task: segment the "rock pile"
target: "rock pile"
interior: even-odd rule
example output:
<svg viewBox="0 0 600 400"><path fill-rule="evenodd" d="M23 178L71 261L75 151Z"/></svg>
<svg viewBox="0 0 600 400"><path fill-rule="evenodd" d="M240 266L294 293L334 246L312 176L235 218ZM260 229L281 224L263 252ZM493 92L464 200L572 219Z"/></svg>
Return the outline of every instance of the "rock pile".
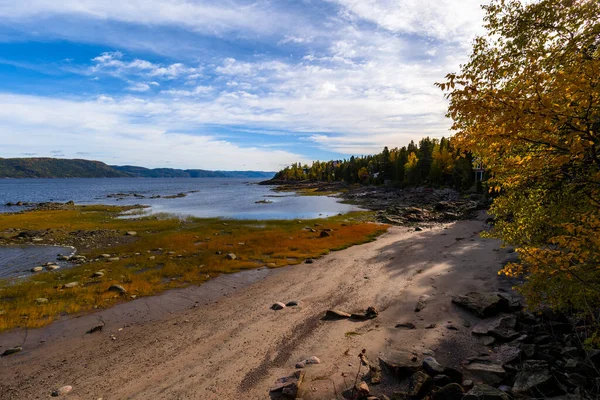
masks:
<svg viewBox="0 0 600 400"><path fill-rule="evenodd" d="M460 369L442 365L430 353L420 361L415 354L397 354L379 359L380 366L371 365L360 386L356 385L345 392L348 399L359 400L395 399L466 400L484 399L493 400L529 399L583 400L600 398L600 350L589 350L584 347L587 329L584 323L565 316L546 311L535 314L524 311L519 298L505 293L488 293L472 292L461 296L454 296L453 302L482 318L470 332L491 347L489 351L462 361ZM368 387L383 382L397 388L392 393L374 395ZM407 323L396 326L410 329Z"/></svg>

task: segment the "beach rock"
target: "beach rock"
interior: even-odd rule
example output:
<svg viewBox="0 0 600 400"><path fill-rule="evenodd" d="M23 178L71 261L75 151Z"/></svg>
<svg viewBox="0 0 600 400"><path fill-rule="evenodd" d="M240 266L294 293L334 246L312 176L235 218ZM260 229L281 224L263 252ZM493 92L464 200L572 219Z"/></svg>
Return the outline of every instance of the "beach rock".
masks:
<svg viewBox="0 0 600 400"><path fill-rule="evenodd" d="M495 349L495 352L491 355L491 359L496 361L502 364L507 364L512 362L520 357L521 353L521 349L515 346L511 346L506 344Z"/></svg>
<svg viewBox="0 0 600 400"><path fill-rule="evenodd" d="M111 285L106 291L113 292L123 295L127 293L126 289L122 286L117 284L113 285Z"/></svg>
<svg viewBox="0 0 600 400"><path fill-rule="evenodd" d="M38 304L44 304L48 303L49 300L46 298L38 298L34 301Z"/></svg>
<svg viewBox="0 0 600 400"><path fill-rule="evenodd" d="M500 390L485 384L481 384L479 385L475 385L463 398L463 400L510 400L509 395L504 392Z"/></svg>
<svg viewBox="0 0 600 400"><path fill-rule="evenodd" d="M483 345L488 346L493 345L496 340L494 337L490 336L485 336L485 335L480 338Z"/></svg>
<svg viewBox="0 0 600 400"><path fill-rule="evenodd" d="M408 380L401 383L400 385L400 389L395 395L396 397L401 396L405 396L411 399L421 399L431 389L433 385L433 381L430 376L425 373L421 371L416 371Z"/></svg>
<svg viewBox="0 0 600 400"><path fill-rule="evenodd" d="M324 319L329 320L346 319L351 317L351 314L335 309L332 309L326 311Z"/></svg>
<svg viewBox="0 0 600 400"><path fill-rule="evenodd" d="M451 383L442 387L431 395L431 400L462 400L464 393L463 388L459 384Z"/></svg>
<svg viewBox="0 0 600 400"><path fill-rule="evenodd" d="M364 320L376 318L378 316L378 312L375 307L370 307L363 313L352 313L351 316L352 319Z"/></svg>
<svg viewBox="0 0 600 400"><path fill-rule="evenodd" d="M444 372L444 367L440 364L439 364L435 358L431 357L427 357L423 360L422 364L423 368L426 372L432 376L445 373Z"/></svg>
<svg viewBox="0 0 600 400"><path fill-rule="evenodd" d="M11 355L22 351L22 347L21 346L17 346L12 348L7 349L3 352L1 356L3 357Z"/></svg>
<svg viewBox="0 0 600 400"><path fill-rule="evenodd" d="M276 302L269 308L272 310L280 310L286 308L286 304L285 304L281 302Z"/></svg>
<svg viewBox="0 0 600 400"><path fill-rule="evenodd" d="M419 232L423 230L421 227L415 227L414 231Z"/></svg>
<svg viewBox="0 0 600 400"><path fill-rule="evenodd" d="M413 323L409 322L406 322L398 324L394 327L401 329L407 329L409 330L416 329L416 327Z"/></svg>
<svg viewBox="0 0 600 400"><path fill-rule="evenodd" d="M410 377L420 369L420 365L416 361L416 357L409 353L397 352L384 357L380 357L379 360L382 366L391 374L400 380Z"/></svg>
<svg viewBox="0 0 600 400"><path fill-rule="evenodd" d="M93 278L99 278L104 276L104 273L99 271L95 272L92 275Z"/></svg>
<svg viewBox="0 0 600 400"><path fill-rule="evenodd" d="M109 254L102 254L98 257L101 258L111 258L111 255Z"/></svg>
<svg viewBox="0 0 600 400"><path fill-rule="evenodd" d="M512 389L513 393L523 395L527 394L538 397L544 397L551 396L555 394L561 394L558 385L558 383L551 373L548 363L544 361L534 360L529 360L524 363L522 369L517 375Z"/></svg>
<svg viewBox="0 0 600 400"><path fill-rule="evenodd" d="M128 231L127 233L126 231L126 236L136 236L137 234L137 232L135 231Z"/></svg>
<svg viewBox="0 0 600 400"><path fill-rule="evenodd" d="M305 262L306 264L310 264L314 263L314 260L312 259L306 259Z"/></svg>
<svg viewBox="0 0 600 400"><path fill-rule="evenodd" d="M374 385L380 384L382 379L382 372L380 367L375 365L371 365L369 371L370 369L370 383Z"/></svg>
<svg viewBox="0 0 600 400"><path fill-rule="evenodd" d="M473 374L479 377L485 381L494 384L498 384L506 377L506 372L501 363L491 361L477 360L465 366L465 369L469 370Z"/></svg>
<svg viewBox="0 0 600 400"><path fill-rule="evenodd" d="M79 286L79 282L75 281L73 282L68 283L64 285L63 284L63 288L74 288L78 286Z"/></svg>
<svg viewBox="0 0 600 400"><path fill-rule="evenodd" d="M300 361L302 362L298 362L295 366L295 368L299 369L303 369L306 365L305 361Z"/></svg>
<svg viewBox="0 0 600 400"><path fill-rule="evenodd" d="M449 323L451 324L446 324L446 327L448 330L457 331L459 330L459 328L453 324Z"/></svg>
<svg viewBox="0 0 600 400"><path fill-rule="evenodd" d="M58 397L63 396L67 394L72 391L73 387L68 385L66 386L64 386L53 391L51 394L54 397Z"/></svg>
<svg viewBox="0 0 600 400"><path fill-rule="evenodd" d="M455 296L452 298L452 302L475 313L478 317L485 318L490 317L495 315L502 311L508 311L509 303L506 299L501 297L496 293L490 293L470 292L462 296Z"/></svg>
<svg viewBox="0 0 600 400"><path fill-rule="evenodd" d="M300 305L300 302L298 301L290 301L284 305L286 305L286 307L295 307Z"/></svg>
<svg viewBox="0 0 600 400"><path fill-rule="evenodd" d="M43 271L44 268L40 266L36 266L31 269L31 272L39 272Z"/></svg>
<svg viewBox="0 0 600 400"><path fill-rule="evenodd" d="M452 383L456 383L461 384L463 381L463 376L462 372L457 369L450 367L445 367L443 373L443 375L448 376L450 379Z"/></svg>
<svg viewBox="0 0 600 400"><path fill-rule="evenodd" d="M311 356L309 359L305 360L305 363L308 364L320 364L321 362L319 358L315 356Z"/></svg>
<svg viewBox="0 0 600 400"><path fill-rule="evenodd" d="M293 375L286 377L281 378L277 380L274 386L270 388L271 398L290 398L295 399L302 384L304 377L305 373L302 371L296 371Z"/></svg>
<svg viewBox="0 0 600 400"><path fill-rule="evenodd" d="M370 391L368 386L366 382L362 381L355 385L355 392L357 393L359 397L363 397L369 395Z"/></svg>
<svg viewBox="0 0 600 400"><path fill-rule="evenodd" d="M426 307L426 303L428 299L431 296L427 295L421 295L418 300L414 310L415 312L419 312L425 308Z"/></svg>
<svg viewBox="0 0 600 400"><path fill-rule="evenodd" d="M329 237L332 235L327 231L321 231L320 236L322 238Z"/></svg>
<svg viewBox="0 0 600 400"><path fill-rule="evenodd" d="M51 265L49 265L45 268L50 271L56 270L61 268L60 267L60 266L53 264Z"/></svg>
<svg viewBox="0 0 600 400"><path fill-rule="evenodd" d="M237 258L237 256L233 253L229 253L226 255L226 259L231 260L236 260Z"/></svg>
<svg viewBox="0 0 600 400"><path fill-rule="evenodd" d="M111 262L115 262L120 260L120 257L110 257L106 259L108 260L107 261Z"/></svg>
<svg viewBox="0 0 600 400"><path fill-rule="evenodd" d="M479 335L491 336L505 340L512 340L520 335L515 329L517 319L515 315L507 314L502 314L491 318L480 321L473 329L472 334Z"/></svg>
<svg viewBox="0 0 600 400"><path fill-rule="evenodd" d="M451 379L448 376L444 375L437 375L433 377L434 385L435 386L440 388L452 383L453 383Z"/></svg>

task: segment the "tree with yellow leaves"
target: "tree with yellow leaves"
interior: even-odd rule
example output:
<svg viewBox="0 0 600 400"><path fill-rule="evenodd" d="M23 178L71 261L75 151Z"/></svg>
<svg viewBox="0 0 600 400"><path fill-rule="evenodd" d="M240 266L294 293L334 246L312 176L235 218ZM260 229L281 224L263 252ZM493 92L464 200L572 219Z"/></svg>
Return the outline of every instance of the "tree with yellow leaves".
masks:
<svg viewBox="0 0 600 400"><path fill-rule="evenodd" d="M591 311L600 305L600 3L596 0L542 0L528 5L515 0L492 0L491 5L485 6L487 36L475 39L471 57L458 74L448 74L446 81L437 85L447 92L450 102L448 115L454 120L455 145L478 156L492 175L488 184L497 195L490 210L497 220L492 234L517 248L521 262L507 265L502 272L508 275L525 275L527 279L523 289L531 306L549 304L557 308Z"/></svg>

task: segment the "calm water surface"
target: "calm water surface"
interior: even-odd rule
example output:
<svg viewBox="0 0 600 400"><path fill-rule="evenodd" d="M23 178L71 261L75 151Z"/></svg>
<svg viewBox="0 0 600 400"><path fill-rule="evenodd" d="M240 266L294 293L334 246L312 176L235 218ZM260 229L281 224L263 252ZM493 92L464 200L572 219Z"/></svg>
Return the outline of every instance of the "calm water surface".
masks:
<svg viewBox="0 0 600 400"><path fill-rule="evenodd" d="M140 204L149 205L148 213L169 213L185 216L208 217L218 217L236 219L307 219L325 217L357 210L354 206L339 203L336 198L319 196L299 196L293 193L275 193L272 186L263 186L255 184L260 180L208 178L204 179L170 178L145 179L141 178L91 179L74 178L70 179L8 179L0 180L0 219L2 212L17 211L19 207L5 207L7 202L64 202L72 200L77 204L99 204L122 205ZM12 247L0 247L0 279L31 276L30 268L56 260L57 253L69 254L72 249L49 246L14 246ZM167 199L162 197L186 192L186 197ZM257 204L262 199L273 203ZM62 268L70 267L70 263L63 263ZM152 200L151 196L163 196Z"/></svg>
<svg viewBox="0 0 600 400"><path fill-rule="evenodd" d="M305 219L325 217L357 210L355 206L339 203L337 198L318 196L299 196L293 193L277 193L272 191L273 187L256 185L261 180L209 178L71 178L67 179L0 179L0 212L16 211L15 207L3 206L9 202L64 202L72 200L77 204L104 204L121 205L142 204L151 206L150 213L169 213L202 217L218 217L238 219ZM186 192L186 197L170 199L160 198L151 199L152 196L169 196ZM269 200L271 204L256 204L262 200ZM117 194L129 194L130 196L109 197ZM132 197L134 193L145 197Z"/></svg>

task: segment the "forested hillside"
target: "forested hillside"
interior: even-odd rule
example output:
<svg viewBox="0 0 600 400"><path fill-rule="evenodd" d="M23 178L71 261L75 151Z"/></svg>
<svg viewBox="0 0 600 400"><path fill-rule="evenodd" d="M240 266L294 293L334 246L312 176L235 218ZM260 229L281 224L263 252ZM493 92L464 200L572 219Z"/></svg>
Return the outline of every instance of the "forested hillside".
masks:
<svg viewBox="0 0 600 400"><path fill-rule="evenodd" d="M4 159L0 158L0 178L108 178L131 177L157 178L271 178L274 174L273 172L251 171L214 171L194 169L183 170L179 169L163 168L150 169L136 166L110 166L104 163L97 161L78 159L32 158L12 158Z"/></svg>
<svg viewBox="0 0 600 400"><path fill-rule="evenodd" d="M412 140L408 146L390 149L386 147L379 154L325 162L316 161L310 166L297 163L290 166L277 173L274 179L279 180L295 181L304 180L333 182L338 181L344 181L348 183L360 183L379 184L388 183L403 186L417 186L426 184L432 186L448 186L464 189L472 187L475 180L475 174L473 168L473 159L470 153L461 158L458 150L454 148L450 140L445 138L439 139L432 139L426 136L416 144Z"/></svg>

